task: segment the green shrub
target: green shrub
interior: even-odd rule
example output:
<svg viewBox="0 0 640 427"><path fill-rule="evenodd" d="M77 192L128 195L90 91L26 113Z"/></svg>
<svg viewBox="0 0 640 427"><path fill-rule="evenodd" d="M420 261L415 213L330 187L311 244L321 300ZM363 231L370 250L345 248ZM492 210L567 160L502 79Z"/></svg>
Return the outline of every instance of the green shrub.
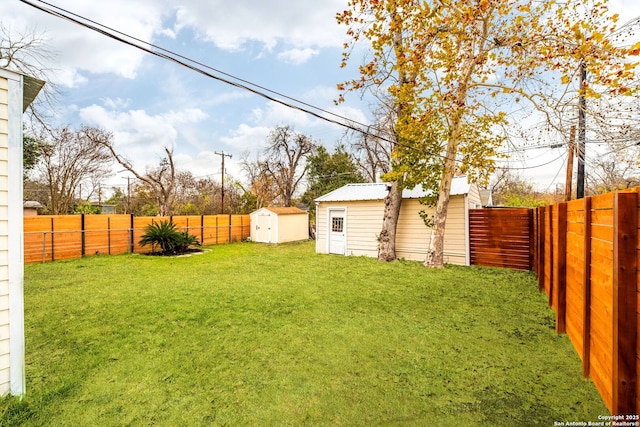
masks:
<svg viewBox="0 0 640 427"><path fill-rule="evenodd" d="M139 242L141 246L153 245L152 247L159 246L161 255L171 255L184 253L188 251L190 247L199 244L195 236L188 234L188 232L181 232L177 230L175 224L170 221L161 221L158 223L152 223L145 228L145 232Z"/></svg>

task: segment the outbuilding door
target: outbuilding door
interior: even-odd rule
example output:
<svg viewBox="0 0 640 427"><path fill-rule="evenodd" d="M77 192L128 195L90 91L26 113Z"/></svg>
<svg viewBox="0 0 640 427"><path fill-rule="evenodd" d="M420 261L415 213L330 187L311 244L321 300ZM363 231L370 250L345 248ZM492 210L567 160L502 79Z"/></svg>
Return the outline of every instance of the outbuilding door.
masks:
<svg viewBox="0 0 640 427"><path fill-rule="evenodd" d="M333 209L329 211L328 238L329 253L343 255L345 254L346 226L346 209Z"/></svg>
<svg viewBox="0 0 640 427"><path fill-rule="evenodd" d="M256 235L256 241L266 243L272 243L271 236L271 214L257 214Z"/></svg>

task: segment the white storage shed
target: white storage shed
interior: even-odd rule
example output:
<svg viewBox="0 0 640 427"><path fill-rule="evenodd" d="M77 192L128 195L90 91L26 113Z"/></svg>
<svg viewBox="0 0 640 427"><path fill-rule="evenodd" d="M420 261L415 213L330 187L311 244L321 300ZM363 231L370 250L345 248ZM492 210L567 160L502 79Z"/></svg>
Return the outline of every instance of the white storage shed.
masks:
<svg viewBox="0 0 640 427"><path fill-rule="evenodd" d="M309 221L308 212L295 207L267 207L256 210L250 214L251 230L250 235L252 241L266 243L280 243L305 240L309 239Z"/></svg>

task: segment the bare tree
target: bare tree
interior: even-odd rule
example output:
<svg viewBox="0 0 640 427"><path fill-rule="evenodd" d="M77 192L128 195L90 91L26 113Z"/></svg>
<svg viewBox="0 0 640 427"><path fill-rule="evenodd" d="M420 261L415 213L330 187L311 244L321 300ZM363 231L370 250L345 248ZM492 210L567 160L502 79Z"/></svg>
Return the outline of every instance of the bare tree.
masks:
<svg viewBox="0 0 640 427"><path fill-rule="evenodd" d="M374 118L374 125L367 129L367 133L357 132L356 131L349 143L350 151L354 159L358 163L359 170L365 179L370 182L376 182L380 180L381 176L389 172L391 169L393 147L392 138L394 138L394 134L393 130L396 119L393 113L392 105L389 105L384 96L377 96L380 103L378 108L373 112ZM345 136L349 137L352 131L348 131Z"/></svg>
<svg viewBox="0 0 640 427"><path fill-rule="evenodd" d="M588 172L585 177L586 181L586 190L587 194L594 195L635 187L640 185L640 179L639 175L640 169L638 162L640 155L640 151L636 145L628 146L623 143L609 143L608 146L613 149L609 152L595 158L588 163Z"/></svg>
<svg viewBox="0 0 640 427"><path fill-rule="evenodd" d="M166 147L164 148L166 156L161 159L157 167L148 170L143 174L136 171L130 161L117 153L111 141L105 141L103 145L111 154L114 159L123 167L135 176L139 180L148 186L148 190L158 206L158 215L163 216L168 216L172 214L172 205L175 194L176 180L176 170L173 158L173 151Z"/></svg>
<svg viewBox="0 0 640 427"><path fill-rule="evenodd" d="M49 197L48 206L52 214L65 214L69 212L79 187L83 183L92 184L109 175L112 161L110 154L105 148L111 138L111 134L103 129L84 126L78 131L73 131L67 128L51 130L49 139L44 139L40 147L42 153L40 162L36 168L40 182L46 185Z"/></svg>
<svg viewBox="0 0 640 427"><path fill-rule="evenodd" d="M316 144L307 136L297 132L290 126L279 126L269 134L269 144L264 153L264 159L261 164L264 175L272 180L277 190L277 194L280 204L284 206L291 206L293 198L299 188L307 170L306 158L316 150Z"/></svg>
<svg viewBox="0 0 640 427"><path fill-rule="evenodd" d="M248 187L242 189L251 196L250 198L255 200L255 208L257 209L274 204L276 200L278 191L272 176L267 174L265 168L264 162L257 155L255 160L251 160L249 151L242 154L240 164L247 177L248 183Z"/></svg>
<svg viewBox="0 0 640 427"><path fill-rule="evenodd" d="M46 37L34 29L30 29L14 32L0 21L0 68L5 68L47 82L43 89L26 111L33 126L48 128L46 110L51 110L56 103L56 99L59 95L59 88L51 82L49 75L54 71L47 65L53 62L55 56L49 48Z"/></svg>

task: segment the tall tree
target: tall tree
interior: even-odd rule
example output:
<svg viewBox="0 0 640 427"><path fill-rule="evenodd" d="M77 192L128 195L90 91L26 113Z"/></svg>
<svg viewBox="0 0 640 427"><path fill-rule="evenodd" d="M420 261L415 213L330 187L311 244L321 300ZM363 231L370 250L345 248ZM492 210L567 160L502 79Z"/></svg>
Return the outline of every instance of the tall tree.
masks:
<svg viewBox="0 0 640 427"><path fill-rule="evenodd" d="M328 152L324 146L320 145L317 149L316 154L309 156L307 160L308 167L307 176L308 185L306 190L302 197L302 202L308 205L312 214L315 215L315 209L314 200L320 196L350 183L359 183L365 181L352 157L343 146L336 147L333 153Z"/></svg>
<svg viewBox="0 0 640 427"><path fill-rule="evenodd" d="M315 152L317 146L310 137L295 131L292 127L288 126L279 126L269 134L269 144L265 150L263 159L260 163L261 169L266 177L273 182L277 190L277 197L281 206L291 206L294 197L299 189L308 168L306 161L307 157Z"/></svg>
<svg viewBox="0 0 640 427"><path fill-rule="evenodd" d="M386 174L391 171L392 155L395 143L389 139L390 135L394 135L393 131L395 124L395 118L393 115L393 109L384 97L382 97L380 107L373 111L374 119L374 124L367 133L349 131L346 135L349 137L349 148L361 174L367 182L377 182Z"/></svg>
<svg viewBox="0 0 640 427"><path fill-rule="evenodd" d="M93 184L109 175L112 159L104 144L110 142L111 134L103 129L84 126L78 132L67 128L52 130L50 137L43 138L40 146L41 152L41 160L36 168L38 180L47 186L49 199L47 205L52 214L68 214L81 183Z"/></svg>
<svg viewBox="0 0 640 427"><path fill-rule="evenodd" d="M34 169L37 165L42 155L42 142L38 139L32 136L24 135L23 138L23 170L26 178L27 174Z"/></svg>
<svg viewBox="0 0 640 427"><path fill-rule="evenodd" d="M444 234L452 179L456 172L466 173L472 180L485 183L493 167L496 149L504 140L499 128L507 124L507 113L520 98L530 100L543 112L555 106L553 94L538 90L545 85L540 76L552 78L554 73L566 81L570 65L578 55L584 61L603 64L591 48L604 40L597 25L592 25L592 41L572 49L565 44L572 33L584 33L581 21L574 20L566 7L579 5L575 0L563 3L514 0L452 0L448 2L408 0L352 0L348 9L338 15L339 21L349 26L348 32L354 43L363 37L370 41L374 57L360 68L360 77L341 87L346 90L362 89L369 85L388 85L397 113L396 129L397 143L391 177L406 185L421 183L433 192L432 204L435 208L431 238L425 266L443 267ZM604 59L620 52L608 48L597 51ZM620 88L619 82L609 75L609 79L601 82ZM346 54L347 60L352 44L348 44ZM595 13L599 16L606 10L598 9ZM393 82L388 80L390 76L398 76ZM588 95L587 86L580 89Z"/></svg>

